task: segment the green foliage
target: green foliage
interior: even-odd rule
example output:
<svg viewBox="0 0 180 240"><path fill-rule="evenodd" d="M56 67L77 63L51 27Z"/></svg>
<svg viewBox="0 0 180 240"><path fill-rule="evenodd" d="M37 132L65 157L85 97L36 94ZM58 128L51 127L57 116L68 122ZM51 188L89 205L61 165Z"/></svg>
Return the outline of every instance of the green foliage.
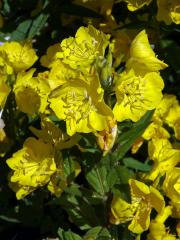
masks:
<svg viewBox="0 0 180 240"><path fill-rule="evenodd" d="M143 163L133 158L129 157L130 158L124 158L123 161L124 165L129 168L136 169L134 170L139 170L145 172L149 172L151 170L151 166L145 163Z"/></svg>
<svg viewBox="0 0 180 240"><path fill-rule="evenodd" d="M112 154L114 158L116 161L122 159L127 152L131 147L137 138L141 136L147 127L150 123L151 119L153 115L154 111L149 111L136 123L127 131L124 133L120 134L119 138L117 140L118 145L117 150L116 148L113 154Z"/></svg>
<svg viewBox="0 0 180 240"><path fill-rule="evenodd" d="M78 235L70 231L65 232L64 230L60 229L58 230L58 234L60 238L60 240L82 240L82 238Z"/></svg>

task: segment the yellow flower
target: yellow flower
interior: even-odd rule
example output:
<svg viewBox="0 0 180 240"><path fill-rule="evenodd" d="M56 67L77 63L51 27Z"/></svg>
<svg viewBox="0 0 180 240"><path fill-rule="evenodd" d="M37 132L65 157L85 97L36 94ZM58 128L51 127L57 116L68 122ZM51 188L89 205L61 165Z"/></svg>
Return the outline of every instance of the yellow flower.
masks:
<svg viewBox="0 0 180 240"><path fill-rule="evenodd" d="M5 131L3 129L4 125L5 126L3 121L0 121L0 143L1 143L5 140L6 136ZM0 120L2 120L1 118Z"/></svg>
<svg viewBox="0 0 180 240"><path fill-rule="evenodd" d="M18 188L21 194L18 194L17 197L19 199L24 197L24 188L32 188L34 189L38 187L43 186L49 182L51 176L56 170L56 165L54 159L54 152L53 147L49 144L44 143L42 140L38 140L30 137L25 141L22 149L13 154L12 158L8 159L7 162L8 166L14 171L10 177L10 181L15 184Z"/></svg>
<svg viewBox="0 0 180 240"><path fill-rule="evenodd" d="M170 206L168 206L164 208L162 212L157 215L155 219L151 221L149 229L149 232L147 236L147 240L176 240L176 237L171 234L168 233L168 231L166 231L166 227L164 223L166 219L170 216L171 216L172 212L172 207Z"/></svg>
<svg viewBox="0 0 180 240"><path fill-rule="evenodd" d="M121 62L124 62L128 59L128 55L131 43L134 37L137 33L137 30L127 29L117 31L113 32L112 31L113 39L110 45L113 56L115 61L113 65L115 67L119 66Z"/></svg>
<svg viewBox="0 0 180 240"><path fill-rule="evenodd" d="M38 57L37 56L34 49L32 48L31 44L27 42L23 43L13 42L7 42L0 46L0 53L1 59L2 57L4 61L12 71L19 72L25 70L26 70L32 66L34 64Z"/></svg>
<svg viewBox="0 0 180 240"><path fill-rule="evenodd" d="M176 24L180 24L180 4L179 0L157 0L158 10L157 17L158 21L163 21L167 24L171 24L173 21Z"/></svg>
<svg viewBox="0 0 180 240"><path fill-rule="evenodd" d="M165 123L166 123L171 127L172 127L175 133L175 137L179 140L180 140L180 105L178 104L174 104L169 110L169 111L165 118Z"/></svg>
<svg viewBox="0 0 180 240"><path fill-rule="evenodd" d="M10 89L5 82L3 78L0 78L0 109L4 107L7 97L10 91Z"/></svg>
<svg viewBox="0 0 180 240"><path fill-rule="evenodd" d="M159 74L154 72L148 73L143 77L139 76L136 76L133 70L127 71L129 72L124 72L118 76L115 84L115 88L117 100L113 110L115 117L118 121L122 121L126 119L130 119L133 121L137 121L145 114L147 110L151 110L157 107L161 100L162 96L161 92L164 86L163 81Z"/></svg>
<svg viewBox="0 0 180 240"><path fill-rule="evenodd" d="M1 76L6 76L6 74L12 74L13 72L13 71L12 67L7 64L9 63L6 63L2 56L2 52L0 52L0 72Z"/></svg>
<svg viewBox="0 0 180 240"><path fill-rule="evenodd" d="M180 140L180 118L178 118L174 123L173 129L174 129L176 139Z"/></svg>
<svg viewBox="0 0 180 240"><path fill-rule="evenodd" d="M64 174L63 169L59 168L57 168L57 170L52 176L50 182L49 182L47 187L49 191L57 197L59 197L66 188L68 185L66 177Z"/></svg>
<svg viewBox="0 0 180 240"><path fill-rule="evenodd" d="M89 79L89 84L84 81L80 79L76 79L76 81L70 81L56 89L52 93L49 100L51 109L54 111L58 118L66 121L67 133L71 136L77 132L82 132L86 133L98 131L101 131L108 127L108 122L112 119L113 115L111 109L104 103L103 96L103 89L101 88L98 76L95 72L94 75L89 75L90 81Z"/></svg>
<svg viewBox="0 0 180 240"><path fill-rule="evenodd" d="M180 204L180 168L178 167L174 167L170 172L169 170L166 174L166 177L163 184L163 188L166 194L171 200L171 201L175 203Z"/></svg>
<svg viewBox="0 0 180 240"><path fill-rule="evenodd" d="M153 121L144 132L143 136L146 140L150 140L152 138L169 138L170 136L168 132L164 127L163 129L163 124L167 124L173 129L175 133L175 137L180 140L180 107L177 99L175 95L165 94L164 94L162 99L158 106L157 106L153 116Z"/></svg>
<svg viewBox="0 0 180 240"><path fill-rule="evenodd" d="M120 1L124 1L128 3L128 4L127 6L130 11L135 11L141 8L145 5L149 5L150 4L152 0L122 0Z"/></svg>
<svg viewBox="0 0 180 240"><path fill-rule="evenodd" d="M129 55L129 58L126 64L126 68L129 69L134 69L135 73L137 73L139 75L143 75L148 72L151 72L158 71L167 67L167 64L166 64L158 59L155 55L155 54L150 45L148 39L146 32L143 30L135 37L131 44Z"/></svg>
<svg viewBox="0 0 180 240"><path fill-rule="evenodd" d="M31 193L32 192L36 190L36 188L35 187L27 186L23 186L19 184L16 182L17 183L13 182L11 182L10 181L9 186L16 194L16 198L19 200L25 197Z"/></svg>
<svg viewBox="0 0 180 240"><path fill-rule="evenodd" d="M164 120L167 118L167 114L168 115L170 110L176 108L174 107L178 106L178 100L177 100L175 95L165 94L164 94L162 99L160 103L157 107L155 111L154 116L155 118L159 118L165 122L168 120Z"/></svg>
<svg viewBox="0 0 180 240"><path fill-rule="evenodd" d="M57 60L56 55L57 52L61 51L61 47L59 43L57 44L55 44L51 46L47 49L47 51L46 55L42 56L40 60L42 66L49 68L51 68L56 61Z"/></svg>
<svg viewBox="0 0 180 240"><path fill-rule="evenodd" d="M162 126L163 124L163 122L159 120L153 119L153 122L149 124L149 125L145 130L142 136L136 140L134 144L133 145L131 150L132 154L134 154L138 151L142 144L143 144L144 140L150 141L151 139L170 138L170 135L168 131Z"/></svg>
<svg viewBox="0 0 180 240"><path fill-rule="evenodd" d="M116 224L125 223L123 222L131 221L131 222L128 227L129 230L135 233L139 234L145 231L149 228L150 220L150 214L153 207L159 214L161 212L164 207L164 200L162 196L159 192L159 191L152 187L151 186L149 187L143 183L133 179L130 179L129 181L131 193L131 198L132 204L128 203L120 198L118 198L114 197L111 206L111 214L110 221L112 224Z"/></svg>
<svg viewBox="0 0 180 240"><path fill-rule="evenodd" d="M71 137L70 137L65 133L49 119L46 117L41 120L41 130L37 129L33 127L30 127L30 129L36 137L40 138L41 139L46 143L48 143L52 145L57 149L59 150L63 149L70 148L76 144L80 140L80 136L78 135L74 135Z"/></svg>
<svg viewBox="0 0 180 240"><path fill-rule="evenodd" d="M40 74L36 77L33 77L33 72L34 74L35 69L32 69L27 72L24 72L18 73L16 83L14 86L14 90L16 102L19 109L19 110L28 114L32 115L38 112L44 112L48 104L47 99L50 90L48 82L45 76L45 75Z"/></svg>
<svg viewBox="0 0 180 240"><path fill-rule="evenodd" d="M149 228L150 220L150 214L153 207L159 214L161 212L165 205L163 197L160 193L159 191L152 187L151 186L149 187L143 183L133 179L130 179L129 184L130 184L132 200L132 204L136 206L137 204L137 207L135 215L128 228L131 231L139 234L145 231Z"/></svg>
<svg viewBox="0 0 180 240"><path fill-rule="evenodd" d="M113 224L119 224L127 222L132 220L134 215L135 209L132 205L119 197L115 196L113 196L113 201L112 199L111 205L110 222Z"/></svg>
<svg viewBox="0 0 180 240"><path fill-rule="evenodd" d="M180 163L180 150L176 149L173 148L170 142L166 139L152 139L148 146L149 158L154 161L154 165L153 168L148 177L148 179L154 180L158 177L162 176L163 175L168 171L170 171L176 166L179 161Z"/></svg>
<svg viewBox="0 0 180 240"><path fill-rule="evenodd" d="M180 24L180 4L179 0L174 0L171 6L170 12L170 16L172 20L172 22L174 22L176 24Z"/></svg>
<svg viewBox="0 0 180 240"><path fill-rule="evenodd" d="M146 129L142 136L146 140L150 140L154 138L158 139L161 138L170 138L170 134L169 133L166 129L162 127L162 122L158 121L160 122L153 121Z"/></svg>
<svg viewBox="0 0 180 240"><path fill-rule="evenodd" d="M145 130L141 137L137 139L133 145L131 150L132 154L134 154L138 151L142 144L143 144L144 140L150 141L152 139L158 139L162 138L167 139L171 137L171 136L167 130L163 127L163 122L160 117L160 113L157 114L157 110L161 104L162 100L159 105L157 107L154 114L153 115L152 121Z"/></svg>
<svg viewBox="0 0 180 240"><path fill-rule="evenodd" d="M59 59L55 61L49 73L48 80L49 85L52 90L67 82L67 81L71 81L76 79L80 77L80 73L77 71L69 67L69 65L65 64L60 60Z"/></svg>
<svg viewBox="0 0 180 240"><path fill-rule="evenodd" d="M71 37L63 40L61 43L62 52L59 52L56 54L57 58L61 58L63 62L67 64L71 67L77 69L75 68L85 69L83 68L88 68L94 63L97 58L103 58L104 56L105 50L109 43L109 35L107 35L100 31L96 29L91 25L87 26L89 27L80 27L77 32L75 36L75 38Z"/></svg>
<svg viewBox="0 0 180 240"><path fill-rule="evenodd" d="M160 213L156 216L155 221L159 223L164 223L167 219L167 218L171 216L172 212L172 207L171 206L167 206L160 212L162 213Z"/></svg>
<svg viewBox="0 0 180 240"><path fill-rule="evenodd" d="M157 107L153 116L154 121L158 121L169 125L174 130L175 136L179 141L180 137L180 108L179 103L175 95L165 94L162 99L160 103Z"/></svg>

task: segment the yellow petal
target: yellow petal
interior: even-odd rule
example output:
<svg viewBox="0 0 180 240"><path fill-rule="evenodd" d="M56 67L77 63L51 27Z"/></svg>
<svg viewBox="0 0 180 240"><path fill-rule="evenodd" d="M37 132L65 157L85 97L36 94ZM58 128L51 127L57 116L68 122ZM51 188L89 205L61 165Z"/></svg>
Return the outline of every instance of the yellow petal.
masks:
<svg viewBox="0 0 180 240"><path fill-rule="evenodd" d="M132 221L128 227L128 229L134 233L140 234L148 229L150 224L150 216L151 208L148 208L146 203L141 202L141 205L140 203L139 208L136 213Z"/></svg>
<svg viewBox="0 0 180 240"><path fill-rule="evenodd" d="M155 55L155 54L151 48L145 30L143 30L136 36L131 45L130 50L130 55L129 59L126 64L127 69L134 69L135 72L139 75L143 75L148 72L151 72L158 71L167 67L167 64L166 64L158 59Z"/></svg>
<svg viewBox="0 0 180 240"><path fill-rule="evenodd" d="M119 197L114 196L111 205L111 215L110 222L113 224L118 224L126 222L131 220L133 216L133 210L131 206L132 205L128 203Z"/></svg>

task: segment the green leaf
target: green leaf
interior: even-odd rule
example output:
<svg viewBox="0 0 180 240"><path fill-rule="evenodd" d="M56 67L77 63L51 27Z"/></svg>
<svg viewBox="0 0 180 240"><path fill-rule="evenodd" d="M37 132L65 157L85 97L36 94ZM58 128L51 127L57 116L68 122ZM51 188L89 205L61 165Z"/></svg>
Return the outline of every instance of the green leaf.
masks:
<svg viewBox="0 0 180 240"><path fill-rule="evenodd" d="M17 28L15 28L17 29L13 31L11 35L11 40L17 41L21 41L27 38L28 32L30 27L32 23L32 21L33 20L29 19L27 20L26 20L19 24Z"/></svg>
<svg viewBox="0 0 180 240"><path fill-rule="evenodd" d="M114 186L114 185L121 184L128 184L128 182L129 178L133 178L133 171L130 170L123 166L117 165L115 166L111 164L114 159L112 159L111 155L106 155L108 156L103 157L100 162L95 164L91 168L85 175L86 178L88 182L97 193L102 200L106 200L108 195L112 190Z"/></svg>
<svg viewBox="0 0 180 240"><path fill-rule="evenodd" d="M65 189L65 192L68 194L73 194L71 195L82 197L83 196L81 190L79 189L79 185L78 185L74 183L72 185Z"/></svg>
<svg viewBox="0 0 180 240"><path fill-rule="evenodd" d="M98 239L103 240L107 240L111 239L111 236L109 232L106 228L100 226L96 226L98 227L95 227L89 230L85 235L83 239L86 240L86 239L89 240L87 239L100 240Z"/></svg>
<svg viewBox="0 0 180 240"><path fill-rule="evenodd" d="M34 19L30 28L28 34L27 38L32 38L36 35L44 28L45 24L46 23L49 16L49 14L41 13L43 14L41 14L36 18Z"/></svg>
<svg viewBox="0 0 180 240"><path fill-rule="evenodd" d="M60 205L68 214L72 222L82 229L83 230L89 229L98 225L101 225L101 221L98 217L96 213L95 209L92 204L92 203L88 197L86 197L86 192L81 193L76 191L76 195L74 195L66 191L60 198L56 198L55 200L50 202L50 205Z"/></svg>
<svg viewBox="0 0 180 240"><path fill-rule="evenodd" d="M128 184L129 179L134 177L134 175L133 171L132 171L128 169L124 166L119 166L121 165L115 167L116 173L116 174L118 177L116 183L119 184L123 185Z"/></svg>
<svg viewBox="0 0 180 240"><path fill-rule="evenodd" d="M80 143L79 141L79 145L85 150L85 152L93 153L95 156L95 152L97 154L98 151L100 154L99 148L97 146L96 138L93 134L89 133L91 134L86 135L88 134L85 135L81 134L82 137Z"/></svg>
<svg viewBox="0 0 180 240"><path fill-rule="evenodd" d="M2 10L1 10L4 15L10 14L11 8L10 7L9 0L4 0L3 2L3 6Z"/></svg>
<svg viewBox="0 0 180 240"><path fill-rule="evenodd" d="M131 197L130 194L129 183L129 179L134 178L134 172L130 170L124 166L116 166L116 171L117 179L116 183L113 187L112 190L113 194L118 196L122 198L127 201L130 201Z"/></svg>
<svg viewBox="0 0 180 240"><path fill-rule="evenodd" d="M117 141L118 145L116 150L112 153L112 157L117 161L123 158L124 156L131 147L137 138L141 136L150 123L152 117L154 112L154 110L150 111L148 111L139 121L135 123L131 129L124 133L120 134L120 135Z"/></svg>
<svg viewBox="0 0 180 240"><path fill-rule="evenodd" d="M107 182L110 190L113 186L115 185L113 184L116 184L118 179L117 170L116 168L112 168L108 173L107 178Z"/></svg>
<svg viewBox="0 0 180 240"><path fill-rule="evenodd" d="M19 220L15 218L10 217L2 215L0 215L0 219L6 221L7 222L16 223L20 223L20 220Z"/></svg>
<svg viewBox="0 0 180 240"><path fill-rule="evenodd" d="M82 240L82 238L78 235L74 233L71 231L65 231L61 229L58 229L58 234L60 238L58 239L63 240Z"/></svg>
<svg viewBox="0 0 180 240"><path fill-rule="evenodd" d="M80 167L80 166L78 162L74 160L71 156L68 156L64 158L63 161L63 166L65 175L68 181L69 182L73 181L75 177L76 173L76 170L81 168Z"/></svg>
<svg viewBox="0 0 180 240"><path fill-rule="evenodd" d="M102 163L98 163L86 174L86 178L89 183L94 189L96 192L103 196L105 196L108 191L109 191L109 187L107 182L107 178L108 172L106 166L101 164Z"/></svg>
<svg viewBox="0 0 180 240"><path fill-rule="evenodd" d="M28 19L20 23L18 27L17 27L15 31L13 31L11 36L11 40L18 41L22 41L26 39L30 39L32 38L40 32L44 27L47 20L49 16L50 15L42 13L33 20L32 19Z"/></svg>
<svg viewBox="0 0 180 240"><path fill-rule="evenodd" d="M129 231L127 225L124 225L124 227L121 223L121 225L116 225L112 226L111 231L112 238L110 239L117 240L134 240L135 238L134 234Z"/></svg>
<svg viewBox="0 0 180 240"><path fill-rule="evenodd" d="M136 169L134 170L139 170L145 172L149 172L151 170L151 166L147 164L141 162L133 158L129 157L130 158L124 158L123 161L124 165L129 168Z"/></svg>

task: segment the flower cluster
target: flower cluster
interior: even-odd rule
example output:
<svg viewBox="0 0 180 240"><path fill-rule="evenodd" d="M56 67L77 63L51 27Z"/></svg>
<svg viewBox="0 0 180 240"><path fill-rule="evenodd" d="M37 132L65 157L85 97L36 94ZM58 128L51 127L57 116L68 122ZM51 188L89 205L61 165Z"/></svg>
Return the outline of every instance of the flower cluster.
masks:
<svg viewBox="0 0 180 240"><path fill-rule="evenodd" d="M16 114L23 113L29 120L29 129L31 134L6 162L11 170L9 177L9 185L16 193L17 199L22 199L37 189L46 186L51 193L59 197L66 188L84 170L77 159L72 160L71 172L67 174L64 150L74 148L85 152L79 141L89 133L95 136L101 152L104 156L111 152L117 137L120 132L118 128L122 122L138 122L149 110L155 110L151 122L141 137L136 140L131 149L132 153L136 153L145 141L148 145L148 156L153 168L147 173L138 175L137 179L129 178L129 185L131 200L125 199L114 192L109 209L109 224L120 224L128 222L128 227L131 232L141 234L149 229L147 239L175 239L174 235L167 231L164 222L170 216L176 218L180 218L180 149L170 138L180 140L180 104L174 95L163 94L164 84L160 71L166 68L167 64L160 60L151 47L145 29L139 32L130 43L129 49L124 48L122 35L111 36L90 25L86 27L80 27L74 37L65 38L62 42L49 47L46 53L39 59L44 71L41 72L33 66L38 59L37 55L30 42L6 42L0 46L0 103L1 115L5 108L10 94L14 96L15 106L13 110ZM157 19L166 21L163 8L167 2L168 6L168 21L178 22L178 1L158 1L159 9ZM133 11L150 4L152 0L144 1L127 1L129 10ZM7 141L5 133L5 118L0 115L0 143ZM121 70L117 72L117 65L123 63ZM40 127L32 124L38 118ZM107 5L112 6L111 1L106 1ZM151 212L156 215L152 221ZM158 237L156 233L157 228L162 228L158 232ZM116 57L119 53L118 62ZM5 148L3 154L7 153Z"/></svg>

